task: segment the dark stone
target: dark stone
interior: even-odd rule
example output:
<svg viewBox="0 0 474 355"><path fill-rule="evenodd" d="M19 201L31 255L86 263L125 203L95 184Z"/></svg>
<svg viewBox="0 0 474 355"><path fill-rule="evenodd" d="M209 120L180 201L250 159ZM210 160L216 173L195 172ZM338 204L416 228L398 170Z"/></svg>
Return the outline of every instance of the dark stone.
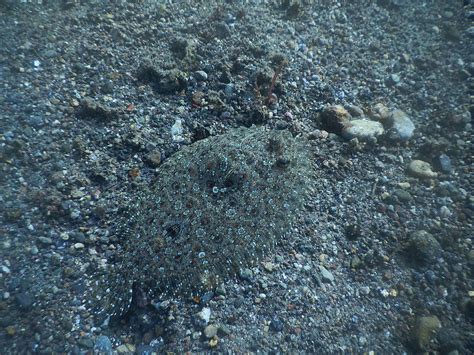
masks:
<svg viewBox="0 0 474 355"><path fill-rule="evenodd" d="M362 235L360 226L357 224L350 224L345 227L346 237L350 240L355 240L361 237Z"/></svg>
<svg viewBox="0 0 474 355"><path fill-rule="evenodd" d="M70 236L72 236L72 240L79 243L84 243L86 239L84 233L80 232L75 232Z"/></svg>
<svg viewBox="0 0 474 355"><path fill-rule="evenodd" d="M206 305L214 296L214 292L210 291L211 292L207 292L201 297L200 301L200 305Z"/></svg>
<svg viewBox="0 0 474 355"><path fill-rule="evenodd" d="M407 250L408 256L412 259L410 260L417 264L426 265L435 262L441 253L442 249L440 243L429 233L423 230L419 230L412 233L409 240Z"/></svg>
<svg viewBox="0 0 474 355"><path fill-rule="evenodd" d="M322 111L321 116L321 121L324 129L331 133L341 134L343 129L347 126L351 117L348 111L344 107L337 105L327 107Z"/></svg>
<svg viewBox="0 0 474 355"><path fill-rule="evenodd" d="M394 194L398 199L399 201L404 203L409 202L412 200L412 196L411 195L408 191L400 189L396 190L395 190Z"/></svg>
<svg viewBox="0 0 474 355"><path fill-rule="evenodd" d="M82 338L79 338L78 343L80 346L85 348L90 349L94 347L94 343L92 339L84 337L80 337Z"/></svg>
<svg viewBox="0 0 474 355"><path fill-rule="evenodd" d="M283 331L284 327L284 324L282 320L277 316L273 316L270 323L270 329L271 329L276 332L280 332Z"/></svg>
<svg viewBox="0 0 474 355"><path fill-rule="evenodd" d="M159 70L148 64L143 64L138 70L137 74L137 78L141 81L151 85L153 89L158 93L163 94L172 94L182 90L186 89L188 81L186 75L182 72L176 69L168 70Z"/></svg>
<svg viewBox="0 0 474 355"><path fill-rule="evenodd" d="M117 114L116 112L89 98L84 98L81 102L79 107L77 111L77 117L84 119L90 119L100 121L108 121L117 118Z"/></svg>
<svg viewBox="0 0 474 355"><path fill-rule="evenodd" d="M157 167L161 164L162 160L161 152L159 150L155 150L151 152L146 156L146 160L147 164L153 167Z"/></svg>

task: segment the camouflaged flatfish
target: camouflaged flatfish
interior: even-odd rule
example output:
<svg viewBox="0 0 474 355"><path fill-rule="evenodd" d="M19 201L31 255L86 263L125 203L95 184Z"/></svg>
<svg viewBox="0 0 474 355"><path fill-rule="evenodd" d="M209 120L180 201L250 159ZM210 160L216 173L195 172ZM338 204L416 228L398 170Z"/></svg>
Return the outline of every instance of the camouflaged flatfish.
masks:
<svg viewBox="0 0 474 355"><path fill-rule="evenodd" d="M290 132L251 127L233 129L222 135L210 137L184 147L162 164L152 185L134 198L133 214L127 222L129 226L123 255L120 262L90 284L91 291L87 300L87 307L95 314L118 316L126 312L130 305L133 285L148 292L149 297L161 300L171 297L199 296L226 280L239 274L242 268L250 267L270 253L277 242L288 232L298 213L303 207L307 193L307 184L314 175L308 147L303 138L294 138Z"/></svg>

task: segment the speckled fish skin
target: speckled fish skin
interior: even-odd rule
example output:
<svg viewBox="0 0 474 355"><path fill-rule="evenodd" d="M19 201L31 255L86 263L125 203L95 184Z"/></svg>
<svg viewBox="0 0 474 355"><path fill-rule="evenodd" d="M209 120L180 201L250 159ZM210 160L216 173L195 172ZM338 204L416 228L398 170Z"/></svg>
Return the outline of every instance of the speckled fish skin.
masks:
<svg viewBox="0 0 474 355"><path fill-rule="evenodd" d="M262 127L233 129L222 135L210 137L183 148L163 163L152 186L137 195L132 206L133 214L127 222L130 227L120 263L92 283L88 307L96 314L119 316L129 309L133 284L148 292L150 297L160 299L201 295L229 278L237 276L242 268L250 267L272 252L275 245L290 229L306 199L308 182L314 174L308 146L303 138L293 137L289 131L268 130Z"/></svg>

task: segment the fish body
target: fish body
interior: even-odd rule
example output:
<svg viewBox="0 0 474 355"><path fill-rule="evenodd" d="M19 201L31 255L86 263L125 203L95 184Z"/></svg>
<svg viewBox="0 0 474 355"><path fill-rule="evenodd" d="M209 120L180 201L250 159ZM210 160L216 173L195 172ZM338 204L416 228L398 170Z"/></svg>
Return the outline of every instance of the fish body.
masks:
<svg viewBox="0 0 474 355"><path fill-rule="evenodd" d="M163 163L151 186L133 198L132 212L127 221L125 245L121 261L107 273L100 276L91 286L93 296L88 301L90 307L96 313L112 316L119 316L128 310L131 301L133 285L147 291L151 297L158 299L177 296L199 296L232 277L238 276L241 270L252 266L271 253L277 243L289 230L296 217L303 207L307 192L308 179L312 177L312 166L308 147L303 138L294 138L289 131L268 130L262 127L232 129L224 134L207 138L184 147Z"/></svg>

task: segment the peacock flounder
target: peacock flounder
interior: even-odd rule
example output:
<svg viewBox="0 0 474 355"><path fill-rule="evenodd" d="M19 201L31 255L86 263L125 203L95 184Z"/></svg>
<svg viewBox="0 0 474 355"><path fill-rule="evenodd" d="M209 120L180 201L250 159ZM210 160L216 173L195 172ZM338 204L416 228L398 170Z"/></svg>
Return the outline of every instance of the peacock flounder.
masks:
<svg viewBox="0 0 474 355"><path fill-rule="evenodd" d="M306 199L308 182L312 179L313 170L308 147L303 138L295 137L288 131L269 130L261 127L231 129L224 134L207 138L184 147L163 163L152 185L133 199L132 214L127 220L128 230L123 254L119 263L89 285L92 290L87 303L88 308L103 315L116 316L123 314L130 305L133 285L147 291L152 298L163 299L167 297L200 295L226 280L239 274L242 269L252 266L273 250L274 246L289 230Z"/></svg>

